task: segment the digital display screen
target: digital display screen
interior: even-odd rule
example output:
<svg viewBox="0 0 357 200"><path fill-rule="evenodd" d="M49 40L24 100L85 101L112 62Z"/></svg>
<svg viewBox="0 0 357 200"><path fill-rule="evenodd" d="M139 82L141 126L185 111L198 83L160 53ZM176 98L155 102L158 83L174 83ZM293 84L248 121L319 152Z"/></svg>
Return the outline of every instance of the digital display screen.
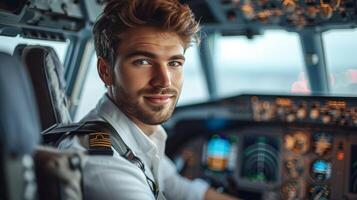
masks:
<svg viewBox="0 0 357 200"><path fill-rule="evenodd" d="M224 136L215 135L207 141L206 159L207 157L206 164L208 169L215 171L222 171L231 170L235 167L235 163L237 155L236 152L237 148L236 143L237 139L234 138L236 137L227 138Z"/></svg>
<svg viewBox="0 0 357 200"><path fill-rule="evenodd" d="M278 177L279 163L279 141L277 138L268 136L244 136L243 149L242 155L241 173L241 177L253 182L261 182L266 183L273 182L277 181Z"/></svg>

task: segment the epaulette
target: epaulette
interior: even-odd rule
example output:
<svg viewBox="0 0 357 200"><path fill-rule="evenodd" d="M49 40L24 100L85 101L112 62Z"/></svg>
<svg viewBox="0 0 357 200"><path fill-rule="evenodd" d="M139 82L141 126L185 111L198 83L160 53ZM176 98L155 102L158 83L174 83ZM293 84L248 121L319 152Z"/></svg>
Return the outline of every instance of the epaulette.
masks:
<svg viewBox="0 0 357 200"><path fill-rule="evenodd" d="M89 154L98 155L113 155L113 152L111 148L112 144L111 145L110 135L109 133L101 132L96 132L94 133L90 133L88 138L89 142L88 144L89 144L88 150Z"/></svg>
<svg viewBox="0 0 357 200"><path fill-rule="evenodd" d="M113 155L112 145L110 137L115 130L111 126L111 125L106 122L102 121L86 121L86 122L67 124L57 124L42 132L42 135L44 143L53 146L57 147L64 138L76 135L87 135L88 141L88 153L92 155Z"/></svg>

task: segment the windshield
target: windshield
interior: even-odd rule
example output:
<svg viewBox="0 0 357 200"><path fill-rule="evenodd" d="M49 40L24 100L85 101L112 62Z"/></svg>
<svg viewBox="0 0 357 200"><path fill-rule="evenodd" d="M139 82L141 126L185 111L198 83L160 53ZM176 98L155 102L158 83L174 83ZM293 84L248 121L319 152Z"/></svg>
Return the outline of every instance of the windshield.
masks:
<svg viewBox="0 0 357 200"><path fill-rule="evenodd" d="M323 34L323 39L325 52L326 62L328 69L330 81L330 87L331 93L336 95L351 96L357 96L357 61L356 57L357 47L357 29L349 29L347 30L335 30L329 31Z"/></svg>
<svg viewBox="0 0 357 200"><path fill-rule="evenodd" d="M219 96L224 96L235 95L240 93L259 92L270 93L268 92L299 93L309 93L308 84L304 74L304 62L298 34L279 30L273 30L269 31L265 31L263 35L256 36L252 39L248 39L244 36L225 36L219 37L215 51L215 70L217 75L218 89Z"/></svg>

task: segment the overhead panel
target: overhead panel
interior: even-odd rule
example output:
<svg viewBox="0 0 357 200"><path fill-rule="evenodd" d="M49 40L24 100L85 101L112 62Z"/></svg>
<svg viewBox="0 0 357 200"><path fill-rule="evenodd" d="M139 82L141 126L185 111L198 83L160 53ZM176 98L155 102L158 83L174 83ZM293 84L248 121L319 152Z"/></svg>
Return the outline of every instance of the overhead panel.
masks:
<svg viewBox="0 0 357 200"><path fill-rule="evenodd" d="M207 24L208 26L213 25L213 26L222 25L233 27L237 29L243 29L247 27L272 28L284 28L292 30L300 30L307 27L320 27L325 29L343 27L351 28L356 26L356 1L352 0L268 0L210 0L206 2L211 10L210 16L211 15L215 16L217 21L221 23L211 24ZM187 2L196 2L192 0ZM239 26L234 26L235 24Z"/></svg>
<svg viewBox="0 0 357 200"><path fill-rule="evenodd" d="M19 29L24 28L33 32L27 32L23 35L33 38L48 39L52 40L58 38L53 33L58 31L76 34L86 28L90 25L93 24L102 9L103 0L88 0L84 1L76 0L34 0L26 1L19 0L15 1L5 1L0 3L0 15L1 19L0 24L0 28L3 35L11 27ZM50 34L46 34L46 32L52 33Z"/></svg>

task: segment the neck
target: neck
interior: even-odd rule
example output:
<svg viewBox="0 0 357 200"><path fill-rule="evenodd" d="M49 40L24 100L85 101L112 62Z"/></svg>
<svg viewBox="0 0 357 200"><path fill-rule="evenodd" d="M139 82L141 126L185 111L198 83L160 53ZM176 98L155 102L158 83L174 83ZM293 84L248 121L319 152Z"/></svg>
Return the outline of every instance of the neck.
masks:
<svg viewBox="0 0 357 200"><path fill-rule="evenodd" d="M128 113L127 113L122 109L120 109L120 108L114 99L112 94L109 92L108 91L107 95L111 100L125 115L141 129L145 135L149 136L153 133L155 132L155 131L158 127L158 125L152 125L146 124L142 122L134 117L133 117Z"/></svg>
<svg viewBox="0 0 357 200"><path fill-rule="evenodd" d="M149 136L155 132L156 129L157 131L158 125L149 125L142 122L138 120L137 119L127 115L129 119L133 121L147 136Z"/></svg>

